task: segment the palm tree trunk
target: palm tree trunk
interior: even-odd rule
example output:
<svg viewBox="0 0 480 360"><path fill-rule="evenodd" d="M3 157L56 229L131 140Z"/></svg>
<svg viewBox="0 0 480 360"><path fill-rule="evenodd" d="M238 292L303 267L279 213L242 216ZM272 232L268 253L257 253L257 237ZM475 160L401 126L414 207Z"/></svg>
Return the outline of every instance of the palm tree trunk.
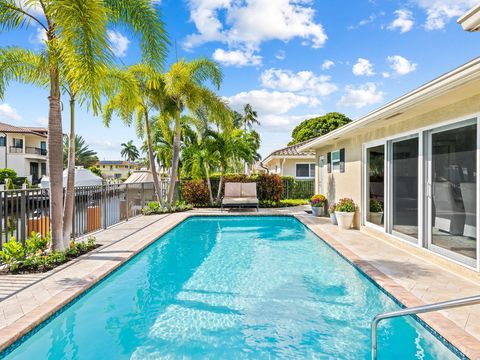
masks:
<svg viewBox="0 0 480 360"><path fill-rule="evenodd" d="M208 191L209 191L210 205L213 206L214 204L213 194L211 184L209 173L208 165L205 162L204 166L206 178Z"/></svg>
<svg viewBox="0 0 480 360"><path fill-rule="evenodd" d="M75 196L75 187L74 189L75 181L75 136L75 94L71 94L70 99L70 124L69 145L68 154L67 177L67 182L65 194L65 199L63 219L63 240L66 247L68 247L71 239L72 231Z"/></svg>
<svg viewBox="0 0 480 360"><path fill-rule="evenodd" d="M163 198L161 189L158 178L153 151L152 144L150 129L149 124L149 120L148 111L145 110L145 126L147 142L149 161L150 169L152 173L155 191L156 192L157 200L163 208Z"/></svg>
<svg viewBox="0 0 480 360"><path fill-rule="evenodd" d="M63 197L63 144L62 121L60 103L60 93L58 68L53 66L50 70L50 85L49 108L48 133L48 163L50 182L50 210L51 232L51 241L50 246L51 250L62 250L65 248L63 240L63 227L62 223Z"/></svg>
<svg viewBox="0 0 480 360"><path fill-rule="evenodd" d="M168 194L168 206L173 206L173 200L176 180L178 172L178 168L180 152L181 128L180 110L177 109L175 122L174 129L173 148L172 165L171 170L169 187Z"/></svg>
<svg viewBox="0 0 480 360"><path fill-rule="evenodd" d="M221 173L219 181L219 185L217 193L216 203L220 205L221 195L224 179L224 168L225 167L221 166Z"/></svg>

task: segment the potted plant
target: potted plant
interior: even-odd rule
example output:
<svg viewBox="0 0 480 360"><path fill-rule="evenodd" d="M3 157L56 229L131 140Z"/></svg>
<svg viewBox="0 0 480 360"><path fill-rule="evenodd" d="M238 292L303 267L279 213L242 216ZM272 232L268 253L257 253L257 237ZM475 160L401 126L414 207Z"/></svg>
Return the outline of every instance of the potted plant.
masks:
<svg viewBox="0 0 480 360"><path fill-rule="evenodd" d="M349 198L342 198L336 203L335 213L338 225L342 229L350 229L353 224L353 220L356 209L356 206L353 200Z"/></svg>
<svg viewBox="0 0 480 360"><path fill-rule="evenodd" d="M327 200L325 196L320 194L315 194L310 200L311 210L312 208L312 214L317 217L320 216L324 216L325 204L326 206Z"/></svg>
<svg viewBox="0 0 480 360"><path fill-rule="evenodd" d="M383 216L383 202L379 200L371 199L370 199L368 220L372 223L377 225L381 225Z"/></svg>
<svg viewBox="0 0 480 360"><path fill-rule="evenodd" d="M328 210L328 214L329 212L331 222L333 225L337 225L337 221L335 213L336 205L336 203L334 202L329 206Z"/></svg>

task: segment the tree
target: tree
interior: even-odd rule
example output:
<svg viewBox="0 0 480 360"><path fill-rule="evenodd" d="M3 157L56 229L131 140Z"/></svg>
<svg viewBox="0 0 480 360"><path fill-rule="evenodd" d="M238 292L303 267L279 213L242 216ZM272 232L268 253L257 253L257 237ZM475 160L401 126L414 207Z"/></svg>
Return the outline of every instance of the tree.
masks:
<svg viewBox="0 0 480 360"><path fill-rule="evenodd" d="M98 159L96 151L92 150L86 142L82 136L76 135L75 134L74 141L75 154L74 163L78 166L82 166L87 168L97 163ZM64 138L63 152L64 166L66 167L68 163L69 159L68 160L70 145L70 139L69 135L65 135Z"/></svg>
<svg viewBox="0 0 480 360"><path fill-rule="evenodd" d="M214 122L218 122L227 121L231 123L231 115L230 111L222 100L211 90L207 87L205 83L210 81L216 89L219 89L223 76L220 68L218 64L210 60L204 58L195 60L187 61L183 59L173 64L164 76L165 84L165 97L171 105L173 103L173 113L166 111L161 105L162 116L166 121L170 115L173 119L173 138L172 161L168 193L167 201L169 206L172 205L180 158L181 136L182 124L181 119L183 110L186 110L194 114L198 112L203 112Z"/></svg>
<svg viewBox="0 0 480 360"><path fill-rule="evenodd" d="M138 148L133 144L133 140L131 140L126 143L122 143L121 145L122 149L121 152L121 156L125 158L129 163L128 168L130 173L130 171L131 163L135 161L140 158L140 154Z"/></svg>
<svg viewBox="0 0 480 360"><path fill-rule="evenodd" d="M145 137L147 144L149 162L149 166L152 173L157 200L163 205L163 198L156 168L150 129L151 123L151 112L156 108L151 99L158 95L158 92L162 93L164 85L161 74L157 72L154 68L146 64L139 64L128 67L124 70L114 70L109 73L109 77L117 80L112 82L114 85L106 89L107 97L107 101L104 106L103 113L104 124L108 127L111 121L113 113L116 113L126 125L131 126L135 117L135 123L137 135L141 138Z"/></svg>
<svg viewBox="0 0 480 360"><path fill-rule="evenodd" d="M260 123L257 118L258 116L256 111L254 111L251 105L247 103L246 105L245 103L244 110L243 108L244 113L241 119L241 122L243 126L244 130L251 129L253 128L253 125L260 125Z"/></svg>
<svg viewBox="0 0 480 360"><path fill-rule="evenodd" d="M50 203L51 249L56 250L68 247L63 235L63 193L62 124L60 94L61 77L65 76L65 82L70 85L75 94L79 88L88 93L89 103L95 114L100 104L100 92L98 88L105 67L112 57L107 35L107 25L123 24L129 27L140 36L143 57L146 61L159 66L163 63L166 47L166 38L162 22L158 20L158 14L149 0L114 0L96 1L74 0L30 0L21 2L13 0L0 0L0 31L11 30L29 27L32 23L46 33L45 49L38 54L19 48L2 49L0 72L0 98L4 96L5 88L9 81L14 80L30 82L39 76L38 70L41 66L43 74L48 74L48 82L44 85L49 88L48 143L48 159L50 178ZM4 61L8 58L13 61ZM37 15L40 10L42 15Z"/></svg>
<svg viewBox="0 0 480 360"><path fill-rule="evenodd" d="M287 145L293 145L298 143L304 141L320 136L324 135L352 121L352 120L343 114L336 112L331 112L321 116L310 119L305 120L295 127L292 133L292 141Z"/></svg>
<svg viewBox="0 0 480 360"><path fill-rule="evenodd" d="M92 172L94 174L101 178L103 178L102 172L101 172L100 168L98 168L94 166L90 166L89 168L88 166L88 170Z"/></svg>

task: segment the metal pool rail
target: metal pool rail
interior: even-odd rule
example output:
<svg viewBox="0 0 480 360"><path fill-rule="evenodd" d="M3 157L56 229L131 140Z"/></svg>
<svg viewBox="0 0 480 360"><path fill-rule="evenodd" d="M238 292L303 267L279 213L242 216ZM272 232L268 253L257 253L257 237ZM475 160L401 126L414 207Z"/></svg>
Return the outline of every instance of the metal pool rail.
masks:
<svg viewBox="0 0 480 360"><path fill-rule="evenodd" d="M377 360L377 328L380 321L387 319L423 313L436 311L459 307L469 306L477 304L480 304L480 294L475 296L457 299L441 302L420 306L402 309L397 311L390 312L379 314L375 316L372 322L371 328L372 334L372 360Z"/></svg>

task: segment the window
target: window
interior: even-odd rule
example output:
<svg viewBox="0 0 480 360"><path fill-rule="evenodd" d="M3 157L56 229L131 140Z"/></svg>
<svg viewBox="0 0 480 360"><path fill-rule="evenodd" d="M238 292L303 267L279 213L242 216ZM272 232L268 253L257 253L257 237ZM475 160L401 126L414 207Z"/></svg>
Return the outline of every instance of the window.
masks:
<svg viewBox="0 0 480 360"><path fill-rule="evenodd" d="M47 155L47 145L45 141L41 141L40 143L41 155Z"/></svg>
<svg viewBox="0 0 480 360"><path fill-rule="evenodd" d="M42 177L44 174L45 176L47 172L46 169L46 163L41 163L41 173Z"/></svg>
<svg viewBox="0 0 480 360"><path fill-rule="evenodd" d="M296 164L296 177L299 178L314 178L315 176L315 165L314 163L312 164Z"/></svg>
<svg viewBox="0 0 480 360"><path fill-rule="evenodd" d="M23 148L23 139L19 139L13 138L13 147L16 148Z"/></svg>
<svg viewBox="0 0 480 360"><path fill-rule="evenodd" d="M340 150L336 150L331 153L331 158L332 170L335 171L339 171L340 169L340 161L341 163L340 156Z"/></svg>
<svg viewBox="0 0 480 360"><path fill-rule="evenodd" d="M123 174L117 173L115 173L114 176L115 179L120 179L122 175Z"/></svg>
<svg viewBox="0 0 480 360"><path fill-rule="evenodd" d="M4 147L5 145L6 147L6 138L7 137L4 136L0 137L0 146Z"/></svg>

